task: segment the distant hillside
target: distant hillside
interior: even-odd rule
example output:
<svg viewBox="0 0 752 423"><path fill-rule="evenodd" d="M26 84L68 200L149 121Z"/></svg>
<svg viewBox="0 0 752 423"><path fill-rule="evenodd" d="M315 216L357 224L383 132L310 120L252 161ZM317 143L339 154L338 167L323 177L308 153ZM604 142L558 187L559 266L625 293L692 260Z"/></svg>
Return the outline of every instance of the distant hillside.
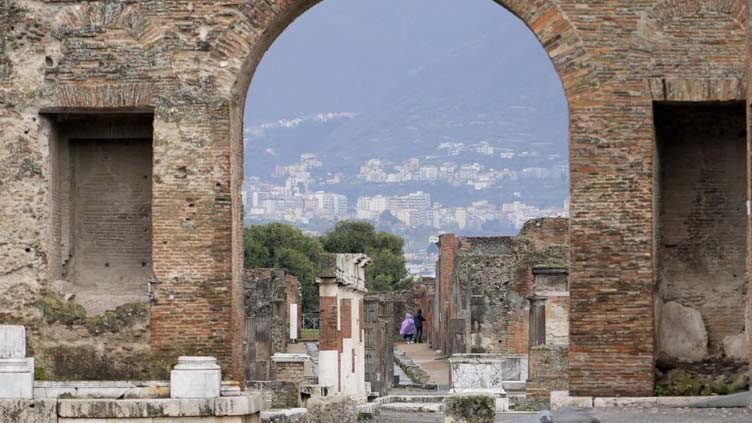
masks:
<svg viewBox="0 0 752 423"><path fill-rule="evenodd" d="M357 114L346 114L326 119L311 117L294 119L295 124L267 124L253 128L248 134L249 143L247 173L256 176L268 176L274 164L294 162L301 152L318 153L330 169L351 171L371 157L399 161L411 156L432 154L440 143L449 141L471 143L486 141L497 147L536 151L542 155L557 154L565 157L567 149L566 136L567 114L558 78L551 78L551 65L546 57L530 59L528 63L520 63L519 58L523 47L499 49L495 39L474 43L428 63L376 99L368 99L375 105Z"/></svg>

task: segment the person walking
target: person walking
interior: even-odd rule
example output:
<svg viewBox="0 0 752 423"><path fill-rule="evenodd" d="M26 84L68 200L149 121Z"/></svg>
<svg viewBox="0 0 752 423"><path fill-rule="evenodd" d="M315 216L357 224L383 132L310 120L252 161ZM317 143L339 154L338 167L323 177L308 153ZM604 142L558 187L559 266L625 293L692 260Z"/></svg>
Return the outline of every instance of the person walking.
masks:
<svg viewBox="0 0 752 423"><path fill-rule="evenodd" d="M401 325L400 333L408 344L412 343L413 337L414 332L415 334L415 323L412 314L408 313L407 312L406 316Z"/></svg>
<svg viewBox="0 0 752 423"><path fill-rule="evenodd" d="M422 314L422 310L418 309L415 318L414 316L415 334L415 343L422 343L423 327L423 323L425 319Z"/></svg>

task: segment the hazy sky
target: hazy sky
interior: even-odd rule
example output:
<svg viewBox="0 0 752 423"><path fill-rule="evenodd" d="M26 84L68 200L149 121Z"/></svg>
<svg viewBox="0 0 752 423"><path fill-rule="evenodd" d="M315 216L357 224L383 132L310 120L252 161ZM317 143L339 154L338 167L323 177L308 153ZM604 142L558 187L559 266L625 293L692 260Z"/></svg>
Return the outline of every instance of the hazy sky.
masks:
<svg viewBox="0 0 752 423"><path fill-rule="evenodd" d="M324 0L289 26L265 55L253 79L246 107L246 127L276 120L327 112L364 112L384 93L394 89L403 81L449 55L463 53L482 43L492 43L493 49L478 49L485 54L501 51L514 59L513 71L541 73L549 80L540 83L549 88L543 93L558 105L558 114L566 113L566 106L558 78L542 47L532 33L520 20L491 0ZM467 62L468 80L456 89L484 89L473 85L473 67L483 62L461 59ZM498 84L505 84L505 75L499 75ZM509 77L509 84L520 80Z"/></svg>

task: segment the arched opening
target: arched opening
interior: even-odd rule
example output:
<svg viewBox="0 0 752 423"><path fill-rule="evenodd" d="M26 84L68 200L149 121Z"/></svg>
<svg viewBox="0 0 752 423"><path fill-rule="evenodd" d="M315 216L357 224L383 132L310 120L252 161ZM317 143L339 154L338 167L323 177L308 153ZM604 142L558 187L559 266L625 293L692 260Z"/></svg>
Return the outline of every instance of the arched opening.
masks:
<svg viewBox="0 0 752 423"><path fill-rule="evenodd" d="M338 2L332 0L309 12L284 33L262 62L260 47L248 61L238 83L234 117L244 124L233 123L234 138L243 130L245 146L237 145L236 160L244 150L245 166L234 162L234 172L242 169L246 184L253 177L256 191L246 190L244 221L286 220L306 229L322 230L308 226L306 197L317 200L319 211L330 225L343 218L379 219L385 210L359 205L382 199L371 190L360 191L354 185L374 182L378 191L390 183L402 185L402 191L387 193L405 202L424 200L424 211L436 219L415 225L429 227L433 234L462 231L476 236L515 235L528 218L566 214L568 195L568 115L565 88L577 94L573 78L562 79L554 66L580 72L587 68L572 66L578 55L560 56L572 46L551 28L551 19L562 19L553 7L520 7L511 12L485 1L461 7L444 1L429 11L414 5L391 6L369 2ZM308 8L301 5L283 13L261 44L265 49L296 16ZM264 198L259 188L275 171L281 177L277 191L290 200ZM394 221L409 227L414 215L390 213ZM305 136L278 135L293 128L313 131ZM432 201L423 196L434 184L449 187L441 192L428 192ZM462 11L474 28L455 24ZM254 76L250 99L239 109L247 94L243 90ZM235 236L241 231L240 211L234 213ZM527 350L527 330L523 338L509 342ZM310 170L329 165L330 169L311 178ZM336 192L343 179L352 181L346 192ZM442 215L451 215L452 224L442 226ZM477 348L490 351L500 347L483 346L478 337ZM450 204L445 213L430 203ZM301 150L305 137L317 139ZM343 196L352 207L337 206ZM234 177L236 200L241 181ZM519 325L527 329L527 313ZM375 144L384 149L375 154ZM341 33L358 35L342 38ZM467 191L473 194L459 199Z"/></svg>

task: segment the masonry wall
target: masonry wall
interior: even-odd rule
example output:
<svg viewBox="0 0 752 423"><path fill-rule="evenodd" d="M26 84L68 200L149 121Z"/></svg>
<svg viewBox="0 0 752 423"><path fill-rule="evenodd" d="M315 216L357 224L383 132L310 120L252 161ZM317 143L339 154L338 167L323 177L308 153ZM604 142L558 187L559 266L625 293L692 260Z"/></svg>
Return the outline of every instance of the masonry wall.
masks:
<svg viewBox="0 0 752 423"><path fill-rule="evenodd" d="M247 320L245 342L245 381L273 380L273 369L272 356L277 353L286 353L289 339L288 301L289 279L285 269L246 269L244 281L245 291L245 315Z"/></svg>
<svg viewBox="0 0 752 423"><path fill-rule="evenodd" d="M433 329L433 310L434 302L435 278L423 277L413 288L413 294L415 305L415 314L419 308L420 309L425 320L423 323L423 338L422 342L430 343Z"/></svg>
<svg viewBox="0 0 752 423"><path fill-rule="evenodd" d="M102 111L153 110L152 263L156 283L153 303L147 305L139 352L123 350L116 363L137 362L161 367L183 354L216 354L230 377L242 380L242 204L241 200L243 108L246 90L262 54L292 21L319 0L238 1L175 4L163 2L48 1L14 0L0 3L0 125L3 129L0 152L0 240L0 322L24 323L29 329L31 353L52 357L50 343L61 336L42 319L44 299L58 294L49 275L53 248L51 200L52 176L47 128L40 118L40 111L81 109ZM572 394L647 395L653 392L655 255L653 198L655 183L653 101L745 101L748 52L746 0L649 1L499 0L533 31L549 54L562 80L569 104L571 191L571 305L569 362ZM109 334L94 331L89 338L76 328L68 339L95 352ZM74 345L60 345L68 357L76 357Z"/></svg>
<svg viewBox="0 0 752 423"><path fill-rule="evenodd" d="M394 302L381 295L368 294L364 300L364 340L365 362L365 380L371 384L371 391L383 396L388 394L393 385L394 373Z"/></svg>
<svg viewBox="0 0 752 423"><path fill-rule="evenodd" d="M460 338L465 342L459 345L446 341L446 351L453 353L478 353L527 354L529 342L529 297L534 294L534 268L539 267L549 267L566 268L568 256L568 219L535 219L527 223L516 237L451 237L455 249L440 244L439 269L452 269L448 306L449 316L440 316L439 320L461 322L462 326ZM568 297L553 301L546 311L552 317L547 322L551 329L551 337L565 343L568 338ZM450 337L458 338L456 333L449 333ZM562 290L567 293L566 282ZM444 262L451 260L451 265Z"/></svg>
<svg viewBox="0 0 752 423"><path fill-rule="evenodd" d="M568 366L567 351L566 346L546 345L531 347L529 353L529 376L526 385L526 400L548 404L551 391L567 391L569 387L567 375Z"/></svg>
<svg viewBox="0 0 752 423"><path fill-rule="evenodd" d="M746 300L745 261L747 256L746 215L747 181L746 144L746 121L743 103L713 105L661 105L656 107L656 138L659 154L660 188L657 194L660 208L657 224L658 290L657 294L658 358L665 361L701 361L711 357L745 361L748 354L744 322ZM701 319L693 319L690 313L696 313Z"/></svg>

